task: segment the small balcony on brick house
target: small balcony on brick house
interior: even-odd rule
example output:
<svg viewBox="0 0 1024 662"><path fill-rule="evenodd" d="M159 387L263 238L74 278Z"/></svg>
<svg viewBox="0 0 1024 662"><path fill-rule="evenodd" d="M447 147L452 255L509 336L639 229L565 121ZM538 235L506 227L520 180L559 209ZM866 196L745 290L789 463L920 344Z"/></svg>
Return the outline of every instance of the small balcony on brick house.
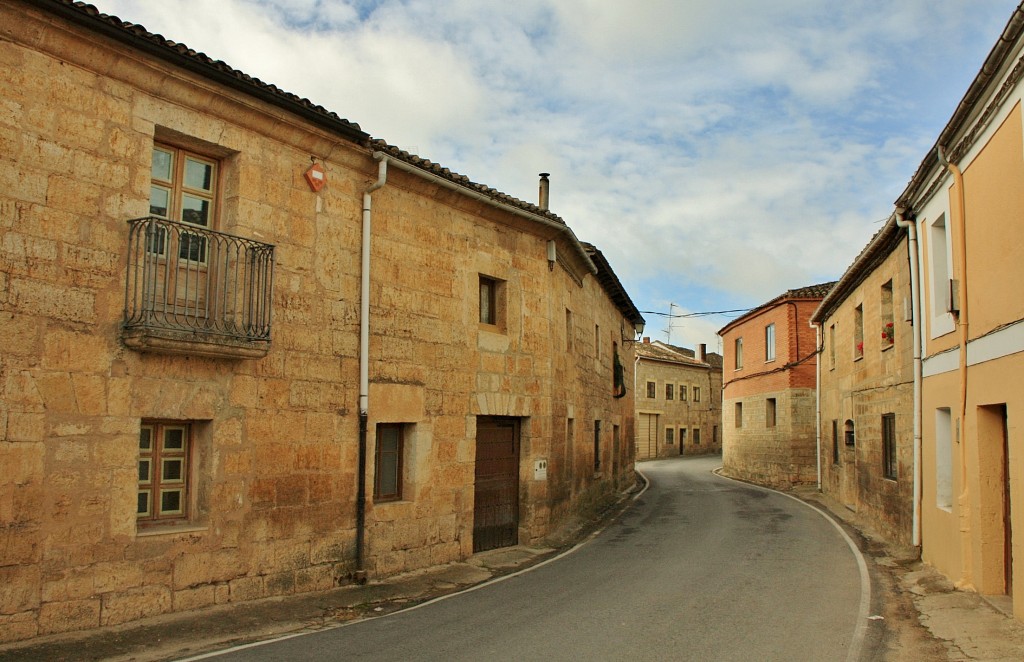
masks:
<svg viewBox="0 0 1024 662"><path fill-rule="evenodd" d="M271 341L271 303L275 246L189 224L149 216L129 221L128 264L122 338L127 347L143 352L243 359L261 358L268 353Z"/></svg>

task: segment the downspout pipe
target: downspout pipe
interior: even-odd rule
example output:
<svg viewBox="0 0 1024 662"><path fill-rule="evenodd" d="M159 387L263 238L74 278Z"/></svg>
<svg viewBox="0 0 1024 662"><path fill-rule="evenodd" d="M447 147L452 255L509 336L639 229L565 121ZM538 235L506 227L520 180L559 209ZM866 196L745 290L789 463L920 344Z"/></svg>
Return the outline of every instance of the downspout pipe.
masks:
<svg viewBox="0 0 1024 662"><path fill-rule="evenodd" d="M365 528L367 443L369 404L368 381L369 345L369 309L370 287L371 219L372 202L371 194L386 184L388 160L375 154L375 158L379 161L377 181L370 185L363 194L361 240L359 376L359 423L357 487L356 534L356 565L355 580L361 584L367 581L367 573L365 567Z"/></svg>
<svg viewBox="0 0 1024 662"><path fill-rule="evenodd" d="M954 181L956 214L952 234L956 242L956 260L954 264L954 273L958 278L957 305L958 311L953 313L956 319L960 346L959 357L960 392L960 415L958 441L961 445L961 460L966 458L964 438L965 434L967 395L967 351L969 318L968 314L966 260L965 203L963 174L959 167L945 158L944 151L941 145L936 148L939 161L951 174ZM962 490L961 497L966 497L968 493L966 463L961 461Z"/></svg>
<svg viewBox="0 0 1024 662"><path fill-rule="evenodd" d="M913 347L913 500L912 523L912 546L921 547L922 469L922 386L923 376L920 302L921 296L920 288L919 249L916 221L905 219L906 210L899 206L894 213L897 226L907 231L911 284L910 290L911 300L911 316Z"/></svg>
<svg viewBox="0 0 1024 662"><path fill-rule="evenodd" d="M954 275L958 276L959 284L956 301L958 310L954 312L959 336L959 366L960 388L959 417L957 432L957 440L960 446L960 469L961 490L959 498L959 516L961 521L963 570L964 578L961 585L973 585L973 573L970 566L971 553L970 500L967 466L966 433L967 392L968 385L967 348L969 335L968 290L966 261L965 196L963 174L959 167L946 159L942 145L937 145L936 150L939 163L950 172L954 181L955 215L951 214L953 223L952 234L956 242L956 259L954 263Z"/></svg>
<svg viewBox="0 0 1024 662"><path fill-rule="evenodd" d="M823 351L823 330L821 326L810 323L815 327L816 335L816 344L817 348L815 392L816 398L816 456L817 488L820 493L822 490L822 471L821 448L821 358Z"/></svg>

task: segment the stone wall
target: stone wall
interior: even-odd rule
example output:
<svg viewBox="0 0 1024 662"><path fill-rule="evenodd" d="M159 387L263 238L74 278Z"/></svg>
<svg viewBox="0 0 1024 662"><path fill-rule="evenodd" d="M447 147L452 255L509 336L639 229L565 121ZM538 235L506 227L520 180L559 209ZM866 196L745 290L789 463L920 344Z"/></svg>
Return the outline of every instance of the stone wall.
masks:
<svg viewBox="0 0 1024 662"><path fill-rule="evenodd" d="M721 385L720 371L704 366L691 365L641 358L637 366L636 402L638 415L658 415L656 457L717 453L721 451ZM655 382L655 398L647 398L647 382ZM673 399L668 401L666 394L666 384L673 385ZM642 449L647 449L646 442L637 438L638 458ZM673 440L671 444L667 441L666 428L673 429ZM699 389L700 401L694 402L694 388ZM694 430L699 430L700 443L694 443ZM687 392L684 400L679 392L685 388Z"/></svg>
<svg viewBox="0 0 1024 662"><path fill-rule="evenodd" d="M277 106L226 88L18 1L0 7L0 329L10 341L0 357L0 468L0 640L122 623L166 612L326 588L350 581L354 571L359 432L359 283L361 194L378 175L371 147L306 122ZM633 359L618 336L624 317L597 283L580 250L558 235L559 266L549 270L545 248L552 231L395 169L374 195L365 569L374 576L461 559L472 553L476 416L509 416L521 421L519 542L535 544L609 498L632 478L632 397L611 398L613 345L627 366ZM270 351L262 358L141 353L122 344L129 220L148 214L153 146L158 142L190 150L220 166L214 230L275 245ZM147 420L191 425L186 518L147 528L137 521L141 425ZM378 422L406 425L401 501L373 503L374 455ZM480 274L503 280L502 327L482 328L476 315ZM324 166L328 185L315 194L302 176L313 157ZM565 309L575 311L575 351L565 352ZM601 421L600 466L594 469L593 421ZM575 439L565 440L566 418L576 418ZM534 478L537 461L548 461L547 478Z"/></svg>
<svg viewBox="0 0 1024 662"><path fill-rule="evenodd" d="M815 392L816 348L813 328L808 334L804 329L819 300L798 299L790 302L784 298L743 318L723 334L724 359L723 416L723 467L727 474L770 486L784 488L802 484L815 484L817 479L816 449ZM774 323L776 344L774 358L766 352L765 327ZM741 365L737 368L735 352L737 338L743 338L743 357ZM773 405L774 400L774 421L769 413Z"/></svg>

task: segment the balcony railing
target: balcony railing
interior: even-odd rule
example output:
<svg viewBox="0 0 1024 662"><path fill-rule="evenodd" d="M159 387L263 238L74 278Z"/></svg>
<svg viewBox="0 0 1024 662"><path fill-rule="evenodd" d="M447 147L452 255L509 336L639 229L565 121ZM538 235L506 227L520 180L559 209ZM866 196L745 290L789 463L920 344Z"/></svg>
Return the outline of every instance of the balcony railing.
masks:
<svg viewBox="0 0 1024 662"><path fill-rule="evenodd" d="M125 344L144 351L255 358L267 354L271 337L271 300L275 246L191 225L151 216L129 221L128 267L123 326Z"/></svg>

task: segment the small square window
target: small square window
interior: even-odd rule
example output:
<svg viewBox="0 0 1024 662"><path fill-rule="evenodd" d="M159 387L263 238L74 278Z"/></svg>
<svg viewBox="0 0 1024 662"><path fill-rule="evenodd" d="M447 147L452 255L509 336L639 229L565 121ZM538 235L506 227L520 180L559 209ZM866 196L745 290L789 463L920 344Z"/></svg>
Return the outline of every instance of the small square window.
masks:
<svg viewBox="0 0 1024 662"><path fill-rule="evenodd" d="M374 484L374 501L392 501L402 499L403 475L403 462L405 427L401 424L378 424L377 429L375 473Z"/></svg>
<svg viewBox="0 0 1024 662"><path fill-rule="evenodd" d="M890 413L882 416L883 458L883 472L886 479L897 480L898 476L898 458L896 444L896 437L895 414Z"/></svg>
<svg viewBox="0 0 1024 662"><path fill-rule="evenodd" d="M494 279L484 276L479 276L479 322L482 324L495 325L497 322L497 283Z"/></svg>

